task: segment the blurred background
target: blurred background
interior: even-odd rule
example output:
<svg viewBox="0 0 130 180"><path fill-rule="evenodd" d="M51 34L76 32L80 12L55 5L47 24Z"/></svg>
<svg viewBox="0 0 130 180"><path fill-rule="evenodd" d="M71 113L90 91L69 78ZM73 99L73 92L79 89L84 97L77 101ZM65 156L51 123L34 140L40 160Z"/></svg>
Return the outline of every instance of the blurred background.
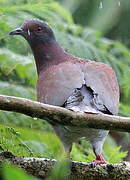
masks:
<svg viewBox="0 0 130 180"><path fill-rule="evenodd" d="M20 26L25 19L32 18L38 18L48 22L53 29L57 40L65 49L67 51L76 56L96 61L101 61L110 65L116 72L120 86L120 90L121 94L119 115L124 116L130 116L130 44L130 0L108 0L110 1L102 0L31 0L0 0L0 94L16 96L36 100L36 85L37 75L33 56L27 42L21 37L13 37L8 35L8 32L13 29ZM55 135L49 124L43 120L35 119L19 114L4 111L0 111L0 151L10 151L16 155L53 158L59 158L62 152L64 152L63 147L59 140ZM123 159L130 160L130 137L128 133L115 132L111 132L104 145L103 154L108 162L115 163L119 162ZM73 160L84 161L90 162L95 158L89 143L82 138L78 143L73 145L71 156Z"/></svg>

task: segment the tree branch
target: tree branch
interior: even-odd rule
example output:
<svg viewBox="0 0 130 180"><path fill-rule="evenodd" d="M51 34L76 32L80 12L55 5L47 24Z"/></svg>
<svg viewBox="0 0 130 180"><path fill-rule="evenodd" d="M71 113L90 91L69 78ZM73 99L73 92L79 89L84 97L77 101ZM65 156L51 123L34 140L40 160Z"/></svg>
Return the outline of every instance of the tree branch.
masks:
<svg viewBox="0 0 130 180"><path fill-rule="evenodd" d="M70 164L70 171L69 180L100 180L98 179L103 180L128 180L130 177L130 164L129 162L125 162L118 164L107 164L95 165L92 163L80 162L72 161ZM12 153L8 152L4 152L0 153L0 162L5 162L3 161L7 160L12 164L16 165L21 168L25 170L28 173L32 175L42 179L46 178L54 166L57 161L54 159L39 158L23 157L14 156Z"/></svg>
<svg viewBox="0 0 130 180"><path fill-rule="evenodd" d="M11 97L11 96L0 95L0 109L3 110L16 112L24 114L32 117L44 119L48 121L49 123L53 124L57 123L62 125L75 126L86 127L100 129L104 129L117 130L121 131L130 132L130 118L116 116L101 114L84 113L78 112L74 112L60 107L44 104L26 99L22 98ZM71 171L70 180L98 180L98 179L103 180L109 180L114 179L112 180L120 179L125 180L130 179L130 163L111 164L97 165L95 166L91 163L75 162L71 162ZM15 156L10 153L4 152L0 154L0 163L7 159L12 163L24 169L28 173L40 178L44 179L52 168L56 162L56 160L52 160L43 158L39 158L19 157Z"/></svg>
<svg viewBox="0 0 130 180"><path fill-rule="evenodd" d="M34 118L38 118L43 119L47 121L51 124L55 124L57 123L62 125L75 126L86 127L100 129L112 130L130 132L130 118L117 116L102 114L83 113L81 112L74 112L61 107L49 105L26 99L22 98L18 98L10 96L0 95L0 109L3 110L16 112L24 114L30 116Z"/></svg>

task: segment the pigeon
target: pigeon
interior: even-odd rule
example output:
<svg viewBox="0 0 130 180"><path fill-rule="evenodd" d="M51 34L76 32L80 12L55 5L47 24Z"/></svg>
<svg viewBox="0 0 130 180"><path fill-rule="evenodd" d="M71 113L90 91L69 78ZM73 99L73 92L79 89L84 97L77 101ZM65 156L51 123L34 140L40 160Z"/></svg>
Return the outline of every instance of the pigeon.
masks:
<svg viewBox="0 0 130 180"><path fill-rule="evenodd" d="M37 19L28 19L17 29L13 30L8 34L13 35L21 35L26 39L30 46L32 50L35 59L37 70L38 77L37 86L37 99L39 102L51 105L60 106L76 112L89 113L99 114L101 113L113 115L117 115L118 111L119 101L119 88L116 75L112 68L108 65L101 62L92 61L87 59L79 58L72 55L65 51L58 43L56 39L53 31L51 27L45 22L41 20ZM100 129L86 128L68 126L64 126L59 124L54 123L53 127L55 132L62 142L64 146L66 153L69 155L71 151L72 144L77 142L81 137L85 137L91 144L96 157L94 161L96 163L106 163L106 161L102 154L102 150L105 139L109 131Z"/></svg>

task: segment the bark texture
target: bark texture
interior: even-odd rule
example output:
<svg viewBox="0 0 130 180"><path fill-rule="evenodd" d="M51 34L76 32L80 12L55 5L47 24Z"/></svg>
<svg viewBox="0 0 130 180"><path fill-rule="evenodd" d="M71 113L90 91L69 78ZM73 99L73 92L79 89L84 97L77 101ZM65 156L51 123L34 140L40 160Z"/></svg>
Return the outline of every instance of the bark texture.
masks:
<svg viewBox="0 0 130 180"><path fill-rule="evenodd" d="M47 121L51 124L55 124L57 123L63 125L76 126L92 128L110 130L122 131L126 132L130 132L130 118L117 116L102 114L83 113L81 112L74 112L61 107L49 105L26 99L2 95L0 95L0 109L3 110L16 112L24 114L30 116L34 118L38 118L43 119Z"/></svg>
<svg viewBox="0 0 130 180"><path fill-rule="evenodd" d="M70 174L68 175L68 179L71 180L129 180L130 178L130 163L128 162L124 162L117 164L110 164L94 165L93 163L79 162L74 161L70 162ZM25 157L21 157L15 156L9 152L4 152L0 153L0 162L5 162L3 161L7 160L12 164L17 166L23 169L28 173L39 178L44 179L50 174L50 172L56 163L57 162L55 159L37 158Z"/></svg>
<svg viewBox="0 0 130 180"><path fill-rule="evenodd" d="M0 109L3 110L16 112L24 114L30 116L34 118L40 118L46 120L50 123L53 124L57 123L63 125L86 127L99 129L114 130L130 132L130 118L110 115L75 112L60 107L48 105L22 98L12 97L10 96L0 95ZM95 165L92 163L76 162L72 161L74 162L70 162L71 171L68 179L71 180L118 180L130 180L130 162L125 162L118 164L109 164ZM19 157L15 156L8 152L4 152L0 154L0 162L4 162L6 160L15 165L22 168L27 172L39 178L45 179L48 175L54 166L57 160L41 158Z"/></svg>

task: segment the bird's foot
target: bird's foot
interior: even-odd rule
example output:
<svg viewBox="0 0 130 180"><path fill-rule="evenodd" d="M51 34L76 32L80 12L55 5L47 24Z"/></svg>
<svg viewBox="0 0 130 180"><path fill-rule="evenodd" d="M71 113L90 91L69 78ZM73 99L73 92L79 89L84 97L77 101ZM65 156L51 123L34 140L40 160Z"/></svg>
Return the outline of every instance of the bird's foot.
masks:
<svg viewBox="0 0 130 180"><path fill-rule="evenodd" d="M97 155L95 160L93 160L93 163L96 164L106 164L108 162L104 159L103 155Z"/></svg>

